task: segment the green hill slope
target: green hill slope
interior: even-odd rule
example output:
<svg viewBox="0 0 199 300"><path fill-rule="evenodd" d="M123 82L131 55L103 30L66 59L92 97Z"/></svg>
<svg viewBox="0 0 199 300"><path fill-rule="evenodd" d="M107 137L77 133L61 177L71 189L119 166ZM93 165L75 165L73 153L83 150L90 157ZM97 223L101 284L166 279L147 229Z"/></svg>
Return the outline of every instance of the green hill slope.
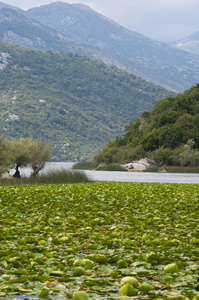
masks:
<svg viewBox="0 0 199 300"><path fill-rule="evenodd" d="M150 110L158 99L163 98L170 93L166 90L120 70L115 67L110 67L99 61L95 61L89 58L71 54L56 54L26 49L0 42L0 132L9 138L30 137L34 139L40 139L52 146L53 150L53 159L61 160L88 159L102 149L107 141L122 133L125 125L140 116L143 110Z"/></svg>
<svg viewBox="0 0 199 300"><path fill-rule="evenodd" d="M162 163L178 165L199 165L199 89L199 84L189 90L185 91L184 94L179 94L175 97L168 97L163 100L158 101L150 113L146 111L142 114L141 118L131 123L127 126L124 135L108 143L107 147L102 150L95 158L99 162L104 162L108 163L117 162L127 162L147 156L147 157L155 159L156 162L160 164Z"/></svg>

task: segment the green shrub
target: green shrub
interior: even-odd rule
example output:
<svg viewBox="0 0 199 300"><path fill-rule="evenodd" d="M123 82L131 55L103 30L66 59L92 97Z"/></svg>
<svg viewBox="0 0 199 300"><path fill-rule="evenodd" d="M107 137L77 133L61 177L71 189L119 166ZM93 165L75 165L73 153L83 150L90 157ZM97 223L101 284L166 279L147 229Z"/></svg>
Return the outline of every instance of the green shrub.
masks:
<svg viewBox="0 0 199 300"><path fill-rule="evenodd" d="M165 149L162 148L162 147L152 152L148 155L150 159L154 160L158 165L164 165L162 164L170 165L171 163L171 158L172 150L168 149L169 148Z"/></svg>
<svg viewBox="0 0 199 300"><path fill-rule="evenodd" d="M160 168L157 166L150 166L152 167L148 167L144 172L159 172Z"/></svg>
<svg viewBox="0 0 199 300"><path fill-rule="evenodd" d="M73 169L86 170L92 170L97 168L98 164L93 162L78 162L80 163L75 163L77 164L73 165Z"/></svg>
<svg viewBox="0 0 199 300"><path fill-rule="evenodd" d="M199 167L189 167L183 166L185 167L181 166L168 166L164 169L169 173L199 173Z"/></svg>
<svg viewBox="0 0 199 300"><path fill-rule="evenodd" d="M98 170L107 171L127 171L126 169L119 164L108 164L110 165L103 166L98 169Z"/></svg>
<svg viewBox="0 0 199 300"><path fill-rule="evenodd" d="M182 166L190 166L194 167L195 166L199 166L199 151L197 149L193 149L193 147L195 143L193 139L190 139L186 142L188 143L184 145L182 152L181 151L179 155L180 157L180 161Z"/></svg>

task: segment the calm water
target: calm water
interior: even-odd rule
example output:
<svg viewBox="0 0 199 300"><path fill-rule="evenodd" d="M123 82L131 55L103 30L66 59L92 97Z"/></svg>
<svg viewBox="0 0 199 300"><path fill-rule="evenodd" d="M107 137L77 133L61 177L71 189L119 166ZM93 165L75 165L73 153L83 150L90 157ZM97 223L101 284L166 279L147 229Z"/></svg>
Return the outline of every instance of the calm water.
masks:
<svg viewBox="0 0 199 300"><path fill-rule="evenodd" d="M172 173L158 173L136 172L122 172L100 171L84 171L91 180L108 181L115 181L138 182L148 182L171 183L186 183L199 184L199 174L194 174ZM70 162L50 162L52 163L47 163L44 169L41 173L45 173L51 170L71 169L74 163ZM20 170L22 175L30 176L31 172L31 168L23 168ZM15 173L12 169L11 174Z"/></svg>

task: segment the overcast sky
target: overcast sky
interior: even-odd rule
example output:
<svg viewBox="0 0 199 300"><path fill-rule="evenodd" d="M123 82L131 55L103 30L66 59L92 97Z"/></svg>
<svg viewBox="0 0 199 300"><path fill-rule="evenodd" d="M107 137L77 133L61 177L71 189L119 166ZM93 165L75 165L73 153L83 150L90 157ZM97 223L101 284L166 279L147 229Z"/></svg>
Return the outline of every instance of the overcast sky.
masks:
<svg viewBox="0 0 199 300"><path fill-rule="evenodd" d="M105 16L110 18L129 29L136 31L149 37L164 42L172 42L184 37L197 31L199 31L199 0L66 0L61 0L61 2L71 3L82 3L90 7ZM0 1L20 8L26 10L30 8L47 4L58 1L52 0L0 0Z"/></svg>

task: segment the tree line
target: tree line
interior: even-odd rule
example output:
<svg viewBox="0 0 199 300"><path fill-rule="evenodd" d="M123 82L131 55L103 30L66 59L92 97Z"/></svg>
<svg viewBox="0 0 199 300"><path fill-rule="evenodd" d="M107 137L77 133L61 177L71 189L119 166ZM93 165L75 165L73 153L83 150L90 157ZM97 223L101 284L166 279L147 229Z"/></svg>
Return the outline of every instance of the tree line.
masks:
<svg viewBox="0 0 199 300"><path fill-rule="evenodd" d="M21 176L19 168L28 166L32 168L32 172L31 176L34 177L43 169L46 163L51 160L51 148L43 142L39 140L34 142L31 138L22 138L13 140L9 140L3 136L0 139L0 175L1 175L7 172L12 168L16 169L13 177L20 178Z"/></svg>

